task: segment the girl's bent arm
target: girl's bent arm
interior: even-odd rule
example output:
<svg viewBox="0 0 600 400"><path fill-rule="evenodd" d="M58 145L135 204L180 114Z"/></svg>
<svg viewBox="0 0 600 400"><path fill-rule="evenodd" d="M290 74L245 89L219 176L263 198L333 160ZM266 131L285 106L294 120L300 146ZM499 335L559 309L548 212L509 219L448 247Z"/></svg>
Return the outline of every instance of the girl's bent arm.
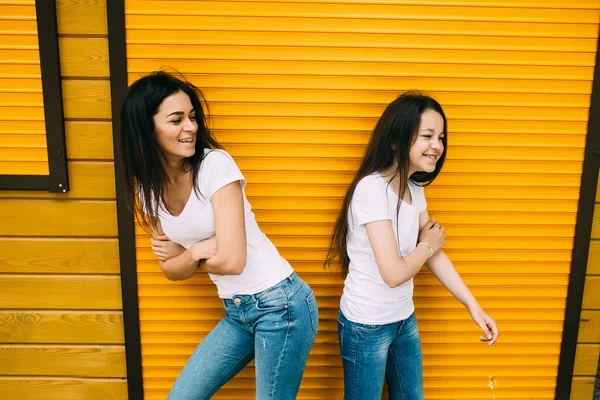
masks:
<svg viewBox="0 0 600 400"><path fill-rule="evenodd" d="M380 273L385 283L392 288L397 287L414 277L420 270L430 256L430 251L425 245L418 246L407 256L403 260L399 253L397 244L393 229L391 220L381 220L367 223L365 226L367 233L375 258Z"/></svg>
<svg viewBox="0 0 600 400"><path fill-rule="evenodd" d="M240 275L243 271L247 262L246 254L247 248L243 194L240 181L234 181L224 186L213 194L210 200L213 208L215 225L216 239L218 244L216 254L212 257L208 259L200 261L199 268L204 271L214 274L223 275Z"/></svg>

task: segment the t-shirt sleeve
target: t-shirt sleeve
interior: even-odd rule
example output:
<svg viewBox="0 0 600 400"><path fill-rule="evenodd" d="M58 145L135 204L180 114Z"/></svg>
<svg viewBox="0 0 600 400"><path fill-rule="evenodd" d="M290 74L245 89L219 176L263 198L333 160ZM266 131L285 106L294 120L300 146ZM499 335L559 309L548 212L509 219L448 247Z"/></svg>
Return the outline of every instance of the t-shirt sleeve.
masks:
<svg viewBox="0 0 600 400"><path fill-rule="evenodd" d="M212 150L206 154L201 166L199 174L200 186L210 199L221 188L231 183L239 180L243 190L246 185L246 181L243 175L233 159L228 153L222 150Z"/></svg>
<svg viewBox="0 0 600 400"><path fill-rule="evenodd" d="M424 193L424 187L415 184L411 182L409 183L412 187L413 199L413 204L417 209L420 213L427 209L427 204L426 199Z"/></svg>
<svg viewBox="0 0 600 400"><path fill-rule="evenodd" d="M362 225L375 221L386 220L392 220L388 215L388 203L386 187L384 182L378 182L374 176L367 176L359 182L352 197L350 209L352 219L355 224Z"/></svg>

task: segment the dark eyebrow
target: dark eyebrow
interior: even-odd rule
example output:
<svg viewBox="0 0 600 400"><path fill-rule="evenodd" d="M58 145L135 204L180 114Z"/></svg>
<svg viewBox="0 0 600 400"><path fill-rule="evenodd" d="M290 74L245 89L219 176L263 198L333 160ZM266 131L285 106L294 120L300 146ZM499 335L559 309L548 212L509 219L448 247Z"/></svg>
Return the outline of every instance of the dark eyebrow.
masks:
<svg viewBox="0 0 600 400"><path fill-rule="evenodd" d="M167 118L173 115L181 115L185 114L181 111L178 111L171 113L165 117Z"/></svg>
<svg viewBox="0 0 600 400"><path fill-rule="evenodd" d="M177 112L173 112L166 116L165 118L167 118L173 115L182 115L185 113L181 111L175 111ZM192 114L190 113L195 113L195 109L193 108L192 108L189 113Z"/></svg>

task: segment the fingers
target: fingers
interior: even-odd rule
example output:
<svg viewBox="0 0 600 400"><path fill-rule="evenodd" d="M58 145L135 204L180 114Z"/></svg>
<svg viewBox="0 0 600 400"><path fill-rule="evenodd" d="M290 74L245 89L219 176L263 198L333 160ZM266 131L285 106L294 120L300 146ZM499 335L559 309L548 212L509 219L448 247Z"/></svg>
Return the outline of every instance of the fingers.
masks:
<svg viewBox="0 0 600 400"><path fill-rule="evenodd" d="M164 234L153 234L151 239L164 241L169 241L170 239Z"/></svg>
<svg viewBox="0 0 600 400"><path fill-rule="evenodd" d="M490 318L489 322L487 324L492 334L492 338L488 343L490 346L494 344L497 340L499 336L499 333L495 320L494 320Z"/></svg>
<svg viewBox="0 0 600 400"><path fill-rule="evenodd" d="M423 226L422 230L426 231L433 228L432 227L435 225L435 219L430 219L432 220L427 221L425 225Z"/></svg>
<svg viewBox="0 0 600 400"><path fill-rule="evenodd" d="M485 336L480 336L480 341L488 343L491 347L497 340L499 336L499 332L495 321L491 317L487 316L484 321L484 324L478 324L482 330Z"/></svg>

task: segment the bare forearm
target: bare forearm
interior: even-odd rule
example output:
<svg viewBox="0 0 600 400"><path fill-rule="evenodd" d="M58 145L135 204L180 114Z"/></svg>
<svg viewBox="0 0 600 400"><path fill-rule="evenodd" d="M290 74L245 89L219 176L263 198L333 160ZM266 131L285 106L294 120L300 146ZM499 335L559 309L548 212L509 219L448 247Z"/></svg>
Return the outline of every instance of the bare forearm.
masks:
<svg viewBox="0 0 600 400"><path fill-rule="evenodd" d="M198 267L198 260L194 260L192 248L190 248L178 256L172 258L160 263L161 269L166 277L170 280L182 280L187 279L194 275Z"/></svg>
<svg viewBox="0 0 600 400"><path fill-rule="evenodd" d="M468 288L458 273L450 260L444 252L440 250L426 262L426 265L433 274L455 298L463 304L468 309L478 304L477 301Z"/></svg>
<svg viewBox="0 0 600 400"><path fill-rule="evenodd" d="M222 252L218 252L215 256L205 260L201 260L198 268L205 272L218 275L241 275L246 264L246 253L241 254L237 254Z"/></svg>
<svg viewBox="0 0 600 400"><path fill-rule="evenodd" d="M416 247L411 253L402 259L399 255L397 261L397 268L395 268L396 273L394 279L393 287L399 286L413 278L420 270L430 256L430 252L428 248L422 245Z"/></svg>

